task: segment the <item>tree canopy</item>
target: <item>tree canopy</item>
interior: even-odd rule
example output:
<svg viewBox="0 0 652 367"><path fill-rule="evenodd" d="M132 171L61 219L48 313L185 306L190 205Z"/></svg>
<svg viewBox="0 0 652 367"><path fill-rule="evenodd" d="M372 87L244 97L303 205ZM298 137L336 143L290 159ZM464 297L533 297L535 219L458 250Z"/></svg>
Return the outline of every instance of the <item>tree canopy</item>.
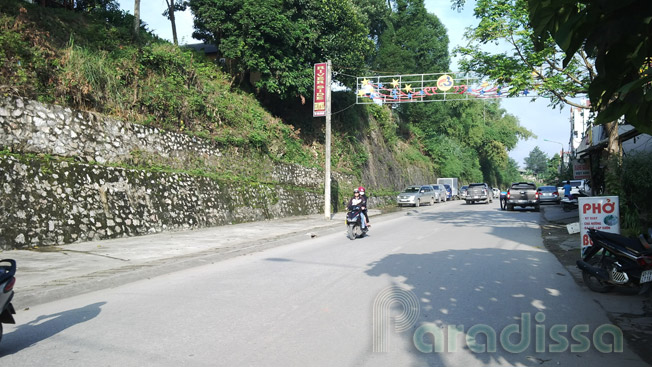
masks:
<svg viewBox="0 0 652 367"><path fill-rule="evenodd" d="M525 163L525 169L530 170L538 176L547 172L548 166L548 158L546 154L537 146L535 146L528 156L524 159Z"/></svg>
<svg viewBox="0 0 652 367"><path fill-rule="evenodd" d="M330 59L337 68L348 68L351 74L364 68L366 58L372 50L373 44L364 22L365 18L351 0L311 1L292 0L190 0L189 4L195 17L195 30L193 37L216 44L220 58L224 58L232 73L237 73L243 82L248 74L259 75L259 80L252 78L256 87L285 98L309 95L313 82L313 64Z"/></svg>
<svg viewBox="0 0 652 367"><path fill-rule="evenodd" d="M566 104L582 108L588 107L574 101L573 97L587 93L589 84L595 73L593 64L588 56L583 52L579 52L563 64L565 53L551 41L538 43L541 47L535 48L533 32L529 24L527 0L478 0L475 5L474 14L480 21L477 27L468 29L465 36L470 42L467 46L457 48L455 52L463 57L459 63L463 71L476 73L497 83L510 86L511 95L527 90L536 91L538 95L548 98L554 106ZM511 50L503 52L495 52L495 45L508 44ZM452 0L453 6L464 6L464 0ZM491 51L486 50L491 47Z"/></svg>
<svg viewBox="0 0 652 367"><path fill-rule="evenodd" d="M552 39L565 53L564 66L570 65L578 56L595 59L595 71L592 75L588 91L592 106L598 113L596 123L612 122L624 115L627 121L642 131L652 132L652 0L621 0L617 1L597 0L528 0L529 8L529 18L533 27L537 49L544 49L550 45Z"/></svg>

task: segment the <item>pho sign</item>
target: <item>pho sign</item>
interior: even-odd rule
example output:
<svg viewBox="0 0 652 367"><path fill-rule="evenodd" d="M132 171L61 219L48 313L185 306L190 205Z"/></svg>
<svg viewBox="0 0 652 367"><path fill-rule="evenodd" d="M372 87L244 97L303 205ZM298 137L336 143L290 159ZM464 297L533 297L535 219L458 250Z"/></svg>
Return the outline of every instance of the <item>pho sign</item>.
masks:
<svg viewBox="0 0 652 367"><path fill-rule="evenodd" d="M327 63L319 63L314 65L314 82L313 105L313 117L320 117L326 115L326 97L327 93L326 89L327 85Z"/></svg>
<svg viewBox="0 0 652 367"><path fill-rule="evenodd" d="M606 232L620 234L619 203L619 196L605 196L603 197L582 197L578 198L579 214L582 256L584 255L586 248L592 245L591 240L588 234L588 229L590 228Z"/></svg>

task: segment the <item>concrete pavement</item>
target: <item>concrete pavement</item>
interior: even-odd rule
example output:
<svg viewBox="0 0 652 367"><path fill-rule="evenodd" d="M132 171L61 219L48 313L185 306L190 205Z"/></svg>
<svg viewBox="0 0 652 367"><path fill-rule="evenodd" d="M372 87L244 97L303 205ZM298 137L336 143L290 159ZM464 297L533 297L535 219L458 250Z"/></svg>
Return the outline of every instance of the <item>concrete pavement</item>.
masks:
<svg viewBox="0 0 652 367"><path fill-rule="evenodd" d="M0 258L16 259L17 265L14 306L19 309L109 287L185 269L189 267L201 265L295 241L340 231L345 234L344 213L335 213L330 221L325 219L323 214L302 216L176 232L167 232L143 236L69 244L64 246L51 246L27 250L13 250L0 252ZM369 209L370 217L380 214L380 210Z"/></svg>

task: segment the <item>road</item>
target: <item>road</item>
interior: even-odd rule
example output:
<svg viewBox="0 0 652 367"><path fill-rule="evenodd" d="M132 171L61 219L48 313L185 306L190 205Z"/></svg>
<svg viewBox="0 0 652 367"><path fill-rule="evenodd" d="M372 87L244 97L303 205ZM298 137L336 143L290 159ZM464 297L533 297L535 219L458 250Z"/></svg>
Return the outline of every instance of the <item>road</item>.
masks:
<svg viewBox="0 0 652 367"><path fill-rule="evenodd" d="M553 255L544 249L538 222L540 213L526 211L504 212L496 202L486 205L449 202L427 207L401 209L401 213L374 219L370 236L350 242L345 236L344 223L341 232L294 243L190 269L17 311L17 326L6 326L0 349L0 364L8 366L343 366L560 366L647 366L625 344L622 352L608 352L619 347L608 331L618 332L582 288L578 287Z"/></svg>

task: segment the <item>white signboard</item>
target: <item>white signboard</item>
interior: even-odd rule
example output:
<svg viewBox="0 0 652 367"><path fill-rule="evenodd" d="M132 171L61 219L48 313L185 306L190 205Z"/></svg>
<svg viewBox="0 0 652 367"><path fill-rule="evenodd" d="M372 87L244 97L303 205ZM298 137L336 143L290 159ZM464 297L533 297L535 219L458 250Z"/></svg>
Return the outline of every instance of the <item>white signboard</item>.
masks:
<svg viewBox="0 0 652 367"><path fill-rule="evenodd" d="M588 228L591 228L607 232L620 234L619 200L618 196L606 196L602 197L582 197L578 198L581 241L582 256L586 248L592 245L591 240L588 235Z"/></svg>

